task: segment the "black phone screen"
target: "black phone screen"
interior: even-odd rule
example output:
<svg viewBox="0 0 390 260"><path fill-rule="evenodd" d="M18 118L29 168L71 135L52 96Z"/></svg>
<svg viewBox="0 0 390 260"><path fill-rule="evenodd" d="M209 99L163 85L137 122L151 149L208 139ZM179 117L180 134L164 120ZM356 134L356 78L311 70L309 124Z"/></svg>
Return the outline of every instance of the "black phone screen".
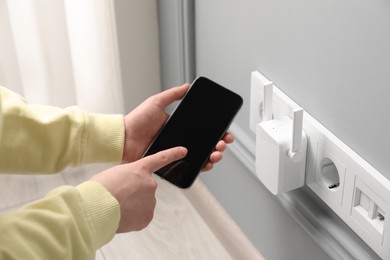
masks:
<svg viewBox="0 0 390 260"><path fill-rule="evenodd" d="M186 188L190 187L209 158L219 140L223 137L241 106L243 102L242 98L237 94L204 77L198 77L192 84L185 96L178 105L146 152L144 156L150 155L166 149L178 146L185 146L188 150L186 157L181 160L172 163L154 172L164 179L181 188Z"/></svg>

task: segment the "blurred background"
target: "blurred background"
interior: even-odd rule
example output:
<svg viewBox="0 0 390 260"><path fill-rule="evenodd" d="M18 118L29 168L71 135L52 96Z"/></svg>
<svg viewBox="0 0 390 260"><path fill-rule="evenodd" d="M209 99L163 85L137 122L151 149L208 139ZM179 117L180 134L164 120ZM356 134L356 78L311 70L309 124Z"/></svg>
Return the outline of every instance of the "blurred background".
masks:
<svg viewBox="0 0 390 260"><path fill-rule="evenodd" d="M63 107L76 104L91 112L122 113L129 111L151 94L158 92L161 88L160 79L158 30L156 1L96 0L75 1L59 0L0 0L0 84L25 96L30 102L54 105Z"/></svg>
<svg viewBox="0 0 390 260"><path fill-rule="evenodd" d="M390 128L389 85L390 57L389 2L385 0L367 1L360 0L332 1L197 0L0 0L0 84L25 96L30 102L60 106L78 105L91 112L114 113L127 113L150 95L173 86L192 81L196 75L206 76L242 95L244 104L230 130L237 139L224 154L224 160L213 169L212 174L204 174L200 178L253 244L268 259L380 259L336 214L309 190L304 188L278 197L271 195L255 176L254 157L255 137L249 128L250 73L258 69L327 128L389 179ZM175 237L179 242L166 258L139 257L135 259L228 259L212 252L215 246L203 237L194 243L194 230L185 234L185 239L175 236L184 229L176 223L184 223L178 213L172 220L172 197L179 196L177 190L170 193L160 190L160 195L170 194L159 209L167 219L158 219L159 226L148 231L146 243L132 235L123 239L123 246L109 245L96 257L100 259L129 259L129 240L140 245L133 253L154 251L159 256L160 236ZM75 185L97 172L99 168L69 169L65 174L41 177L0 176L0 211L12 209L41 196L51 189L65 183ZM196 216L201 223L205 218L204 213ZM124 253L114 257L110 254L119 250ZM189 212L186 205L180 208L181 212ZM211 226L204 222L201 226L207 230ZM173 221L174 225L168 226L165 221ZM198 257L209 253L209 257ZM237 243L238 251L243 251Z"/></svg>

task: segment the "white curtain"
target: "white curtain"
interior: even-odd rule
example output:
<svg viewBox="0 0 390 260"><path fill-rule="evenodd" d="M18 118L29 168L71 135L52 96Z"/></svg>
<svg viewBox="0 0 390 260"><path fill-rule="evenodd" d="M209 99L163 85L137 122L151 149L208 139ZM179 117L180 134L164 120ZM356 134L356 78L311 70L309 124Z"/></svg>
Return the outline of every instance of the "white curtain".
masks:
<svg viewBox="0 0 390 260"><path fill-rule="evenodd" d="M0 84L5 86L25 96L30 102L60 106L78 105L91 112L106 113L123 113L124 108L122 90L113 0L0 0L0 45Z"/></svg>

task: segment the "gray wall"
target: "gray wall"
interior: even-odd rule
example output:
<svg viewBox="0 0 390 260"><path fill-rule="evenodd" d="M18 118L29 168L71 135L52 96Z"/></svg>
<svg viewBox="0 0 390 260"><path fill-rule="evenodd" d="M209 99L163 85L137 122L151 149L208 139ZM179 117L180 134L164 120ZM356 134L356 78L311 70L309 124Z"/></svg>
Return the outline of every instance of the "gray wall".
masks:
<svg viewBox="0 0 390 260"><path fill-rule="evenodd" d="M259 70L338 137L388 178L390 178L390 121L390 47L390 2L386 0L365 1L361 0L329 1L276 1L248 0L244 1L222 0L207 1L201 0L196 2L197 73L209 76L242 94L246 102L236 122L250 135L252 134L248 128L249 113L250 71Z"/></svg>
<svg viewBox="0 0 390 260"><path fill-rule="evenodd" d="M350 0L340 1L275 1L253 0L238 1L228 0L199 0L195 2L196 34L196 74L207 76L239 93L243 96L245 103L235 122L249 140L256 141L249 127L250 72L258 69L307 111L384 175L390 179L390 121L390 77L390 2L385 0L375 1ZM267 259L324 259L328 258L316 243L308 237L281 207L279 201L268 193L265 189L230 152L226 152L225 160L211 173L201 177L204 181Z"/></svg>

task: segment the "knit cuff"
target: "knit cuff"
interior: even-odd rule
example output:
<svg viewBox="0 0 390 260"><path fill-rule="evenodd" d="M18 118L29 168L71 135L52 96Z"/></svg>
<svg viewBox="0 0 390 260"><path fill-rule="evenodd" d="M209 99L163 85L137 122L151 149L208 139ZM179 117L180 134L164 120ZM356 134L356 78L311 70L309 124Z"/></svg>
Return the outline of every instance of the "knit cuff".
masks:
<svg viewBox="0 0 390 260"><path fill-rule="evenodd" d="M121 162L123 154L125 133L124 120L123 115L114 115L92 114L86 114L85 118L86 120L86 135L85 142L83 146L84 148L82 163L114 163Z"/></svg>
<svg viewBox="0 0 390 260"><path fill-rule="evenodd" d="M120 219L120 208L118 203L116 199L99 183L92 181L87 181L77 186L77 188L84 202L85 209L87 213L92 229L94 240L95 250L101 247L110 241L114 236L118 227Z"/></svg>

